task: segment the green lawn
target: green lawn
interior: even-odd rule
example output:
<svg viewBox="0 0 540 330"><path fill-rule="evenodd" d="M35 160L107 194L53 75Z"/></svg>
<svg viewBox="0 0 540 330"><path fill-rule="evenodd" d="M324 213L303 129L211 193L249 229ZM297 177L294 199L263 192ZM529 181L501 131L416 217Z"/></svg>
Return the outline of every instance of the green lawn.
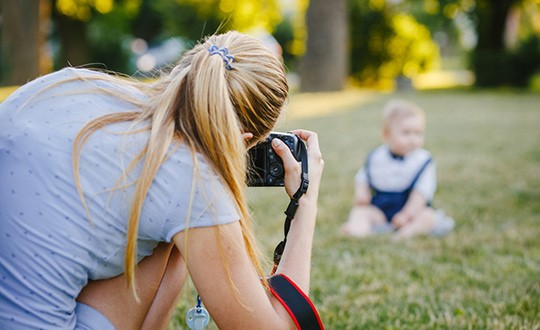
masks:
<svg viewBox="0 0 540 330"><path fill-rule="evenodd" d="M300 127L318 131L325 162L325 172L320 192L318 227L314 246L311 294L328 329L540 329L540 94L504 91L482 92L457 91L423 92L404 94L387 94L357 91L350 91L345 93L292 96L288 117L279 129L284 130ZM413 100L425 110L427 119L426 148L432 152L437 163L438 187L435 203L456 219L456 230L445 238L422 237L398 243L385 236L361 240L343 238L338 235L338 227L346 218L352 202L354 175L369 150L380 143L381 106L394 96ZM283 216L281 212L288 202L279 189L271 194L259 187L251 198L258 232L270 256L271 247L280 239ZM309 109L315 109L315 114L310 115Z"/></svg>
<svg viewBox="0 0 540 330"><path fill-rule="evenodd" d="M320 194L318 225L314 245L311 295L320 312L327 329L540 329L540 94L499 90L495 91L438 91L395 94L355 91L325 94L301 94L292 96L287 117L278 129L283 131L295 128L307 128L318 132L326 166ZM346 219L353 196L353 177L368 151L380 143L380 108L392 97L403 97L414 101L425 109L427 117L426 147L434 154L438 171L438 189L435 202L457 221L456 230L445 238L421 237L398 243L383 235L360 241L338 236L338 227ZM289 201L280 188L249 188L256 232L268 256L282 236L283 211ZM189 284L182 296L171 329L185 329L184 317L186 310L196 302L193 286Z"/></svg>
<svg viewBox="0 0 540 330"><path fill-rule="evenodd" d="M314 244L311 295L328 329L540 329L540 94L498 90L494 91L437 91L394 94L357 91L323 94L301 94L292 96L287 117L278 129L284 131L295 128L307 128L318 132L325 161L325 170L320 195L318 225ZM425 110L427 119L426 146L433 154L437 163L438 187L435 202L456 220L456 230L445 238L421 237L402 242L394 242L387 235L360 240L339 237L338 228L347 217L352 201L354 175L369 150L380 143L381 106L394 96L413 100ZM282 234L283 213L288 201L280 188L249 188L256 232L269 257ZM181 329L186 309L194 303L195 295L191 285L183 294L172 329Z"/></svg>

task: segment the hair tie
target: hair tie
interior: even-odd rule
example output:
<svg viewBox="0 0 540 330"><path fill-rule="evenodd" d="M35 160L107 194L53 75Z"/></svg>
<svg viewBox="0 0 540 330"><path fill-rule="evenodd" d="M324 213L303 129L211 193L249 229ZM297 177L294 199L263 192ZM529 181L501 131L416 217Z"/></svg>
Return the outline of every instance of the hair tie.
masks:
<svg viewBox="0 0 540 330"><path fill-rule="evenodd" d="M222 47L218 48L216 45L212 45L208 50L210 53L210 55L214 55L216 54L222 57L223 61L224 61L225 67L228 70L232 70L232 62L234 62L234 58L233 56L228 54L228 49L224 47Z"/></svg>

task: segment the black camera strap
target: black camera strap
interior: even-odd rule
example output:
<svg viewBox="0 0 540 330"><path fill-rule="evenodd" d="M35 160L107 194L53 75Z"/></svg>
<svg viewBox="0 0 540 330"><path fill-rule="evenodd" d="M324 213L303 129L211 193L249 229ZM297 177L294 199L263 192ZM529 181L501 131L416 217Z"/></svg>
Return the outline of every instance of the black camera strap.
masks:
<svg viewBox="0 0 540 330"><path fill-rule="evenodd" d="M274 267L271 274L274 274L280 261L285 247L290 226L299 205L298 201L303 195L307 190L309 185L308 170L308 159L307 150L305 145L301 140L299 144L300 152L300 159L302 171L301 178L301 182L300 186L296 192L291 198L287 208L285 212L286 218L284 224L284 238L276 247L274 253Z"/></svg>
<svg viewBox="0 0 540 330"><path fill-rule="evenodd" d="M325 330L317 310L309 298L293 281L283 274L275 274L285 247L289 230L299 205L299 200L306 192L309 186L308 171L308 158L307 149L304 143L300 140L299 146L301 166L302 170L300 186L296 192L291 198L285 213L286 217L284 225L284 238L276 247L274 253L274 265L271 276L267 279L271 293L281 302L293 320L299 330Z"/></svg>
<svg viewBox="0 0 540 330"><path fill-rule="evenodd" d="M272 270L272 274L268 279L268 284L272 293L283 305L291 317L299 330L324 330L324 326L317 310L307 295L289 278L283 274L275 274L287 242L287 235L291 227L291 223L298 208L298 201L306 192L309 186L308 169L308 158L306 146L303 142L299 143L300 149L300 161L302 164L302 181L296 193L292 196L285 212L284 237L282 241L277 245L274 251L274 267Z"/></svg>
<svg viewBox="0 0 540 330"><path fill-rule="evenodd" d="M297 329L302 330L323 330L324 326L320 317L315 307L311 301L299 287L288 277L282 274L277 274L268 278L271 293L279 300L286 309L296 325Z"/></svg>

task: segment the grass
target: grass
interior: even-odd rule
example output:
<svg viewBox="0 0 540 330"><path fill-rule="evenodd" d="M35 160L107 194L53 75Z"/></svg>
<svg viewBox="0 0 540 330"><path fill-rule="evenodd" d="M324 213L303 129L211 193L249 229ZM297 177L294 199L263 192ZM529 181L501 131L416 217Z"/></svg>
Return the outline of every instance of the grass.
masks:
<svg viewBox="0 0 540 330"><path fill-rule="evenodd" d="M394 94L350 90L338 93L292 95L286 120L277 129L283 131L301 127L318 132L326 166L320 193L318 223L313 251L311 296L319 310L327 329L540 329L540 155L540 94L502 90L492 91L437 91ZM420 237L402 242L394 242L386 236L357 240L339 237L338 228L346 218L352 202L354 175L369 150L380 143L380 110L385 101L395 97L409 98L425 109L427 120L426 147L432 152L437 163L438 187L435 203L458 222L454 232L444 238ZM250 188L249 197L254 216L255 230L268 257L282 235L283 213L288 201L280 188ZM188 285L181 298L170 329L186 329L184 321L186 311L195 303L195 293L192 285Z"/></svg>
<svg viewBox="0 0 540 330"><path fill-rule="evenodd" d="M301 127L318 131L325 162L325 171L320 193L318 226L314 246L311 294L328 329L540 329L540 228L538 224L540 212L540 94L501 91L491 92L447 91L400 94L377 94L350 90L346 93L293 96L288 117L281 130ZM361 240L343 238L338 235L338 227L346 218L352 202L353 190L352 178L369 150L380 143L380 111L385 101L395 97L408 98L426 110L427 124L426 147L432 152L437 162L438 186L435 202L458 222L455 231L445 238L421 237L397 244L384 236ZM257 190L252 199L259 235L269 247L279 239L281 221L279 210L286 204L280 192L272 195ZM315 107L331 109L325 113L310 115L308 109ZM345 105L333 106L355 96L355 100ZM275 204L278 199L282 200L282 206L264 206Z"/></svg>
<svg viewBox="0 0 540 330"><path fill-rule="evenodd" d="M313 251L311 296L319 310L327 329L540 329L540 166L540 94L504 91L440 91L392 94L357 91L322 94L301 94L292 96L286 120L277 128L283 131L300 127L318 132L325 161L325 170L320 194L318 224ZM357 240L339 237L338 228L346 218L352 202L353 190L352 178L369 150L380 143L380 111L385 101L395 97L410 99L426 110L427 124L426 146L436 158L438 174L438 189L435 202L457 221L456 229L445 238L421 237L398 243L385 236ZM282 236L283 211L288 200L280 188L249 188L256 232L268 256ZM178 310L175 328L179 328L185 314L184 298ZM185 298L192 303L195 295L188 288Z"/></svg>

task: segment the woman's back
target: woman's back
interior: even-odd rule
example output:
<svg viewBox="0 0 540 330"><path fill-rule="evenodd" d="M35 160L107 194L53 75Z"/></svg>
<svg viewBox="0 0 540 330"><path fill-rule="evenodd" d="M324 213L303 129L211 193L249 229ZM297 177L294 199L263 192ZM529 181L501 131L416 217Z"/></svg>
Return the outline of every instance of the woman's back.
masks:
<svg viewBox="0 0 540 330"><path fill-rule="evenodd" d="M28 83L0 105L0 238L0 319L0 328L8 327L22 328L22 324L38 329L47 323L54 327L74 327L75 299L89 279L109 278L123 273L128 214L130 209L134 178L138 176L140 164L121 181L123 171L144 147L148 137L146 132L125 135L119 134L132 128L129 122L113 124L92 134L84 146L80 161L81 184L90 213L89 219L76 189L72 165L72 149L76 135L87 121L113 112L136 111L132 104L97 91L96 86L144 99L143 95L132 87L105 80L92 81L68 80L81 76L86 79L103 75L89 70L65 69ZM139 227L137 261L150 254L159 241L170 240L173 234L184 228L186 211L192 188L193 161L191 153L185 145L178 145L158 173L146 199ZM220 187L218 178L198 155L201 182L195 189L201 196L208 192L210 184ZM207 203L196 197L193 204L191 226L214 224L218 221L207 214ZM237 220L238 216L228 197L218 205L228 217L219 218L220 222Z"/></svg>

